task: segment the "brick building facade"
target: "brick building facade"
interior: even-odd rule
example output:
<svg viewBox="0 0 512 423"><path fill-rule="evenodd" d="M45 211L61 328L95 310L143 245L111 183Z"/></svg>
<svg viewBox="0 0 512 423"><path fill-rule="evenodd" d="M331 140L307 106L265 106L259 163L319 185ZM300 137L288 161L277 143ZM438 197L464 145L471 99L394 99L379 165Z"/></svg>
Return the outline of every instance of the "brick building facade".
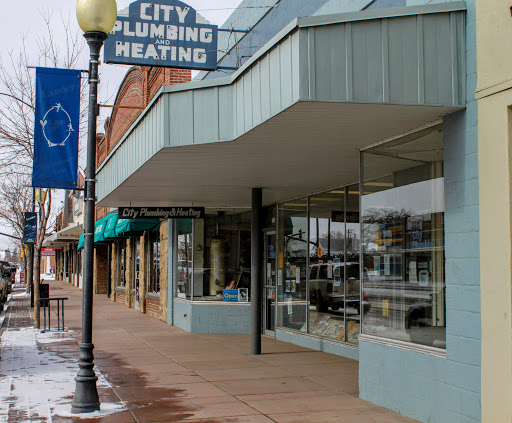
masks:
<svg viewBox="0 0 512 423"><path fill-rule="evenodd" d="M129 69L118 91L111 116L106 120L103 134L98 134L96 150L96 164L97 168L102 165L110 153L116 147L133 124L163 86L189 82L191 78L191 71L184 69L145 67L135 66ZM109 282L112 301L123 303L127 307L134 308L136 304L134 280L134 260L136 260L134 249L134 237L106 246L100 246L95 249L95 261L94 282L95 292L105 294L109 292L108 287ZM147 259L149 237L146 231L139 239L140 245L139 292L137 304L140 312L149 314L164 321L167 319L166 305L167 301L167 273L166 260L160 260L159 282L160 294L148 293L148 282L150 278ZM165 258L167 248L167 227L165 222L160 229L159 235L161 252ZM96 221L105 217L112 211L109 207L96 207ZM120 270L120 255L122 251L125 256L124 270ZM107 258L111 257L110 264Z"/></svg>

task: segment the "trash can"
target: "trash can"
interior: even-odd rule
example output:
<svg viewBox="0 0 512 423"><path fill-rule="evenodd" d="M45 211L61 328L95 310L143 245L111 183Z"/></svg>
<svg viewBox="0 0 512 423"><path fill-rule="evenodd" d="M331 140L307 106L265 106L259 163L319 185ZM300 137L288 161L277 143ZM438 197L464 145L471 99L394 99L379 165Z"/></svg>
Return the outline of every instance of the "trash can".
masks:
<svg viewBox="0 0 512 423"><path fill-rule="evenodd" d="M39 291L40 299L48 299L49 297L49 284L39 284ZM48 305L49 301L40 301L41 307L48 307Z"/></svg>

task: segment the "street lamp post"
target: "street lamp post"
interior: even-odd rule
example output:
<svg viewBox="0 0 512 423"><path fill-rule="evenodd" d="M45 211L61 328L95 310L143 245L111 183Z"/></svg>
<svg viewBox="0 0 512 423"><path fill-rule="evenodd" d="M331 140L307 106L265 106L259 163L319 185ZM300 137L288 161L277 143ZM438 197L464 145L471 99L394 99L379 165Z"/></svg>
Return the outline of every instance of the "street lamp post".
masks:
<svg viewBox="0 0 512 423"><path fill-rule="evenodd" d="M94 371L92 333L93 294L93 265L95 192L96 152L96 125L99 108L97 99L99 54L104 42L115 23L117 15L117 5L115 0L77 0L77 19L86 39L90 49L89 74L89 103L88 124L87 163L85 185L84 247L84 268L82 314L82 338L80 346L79 371L75 378L76 386L71 409L72 413L87 413L99 410L100 406L96 383L97 377Z"/></svg>

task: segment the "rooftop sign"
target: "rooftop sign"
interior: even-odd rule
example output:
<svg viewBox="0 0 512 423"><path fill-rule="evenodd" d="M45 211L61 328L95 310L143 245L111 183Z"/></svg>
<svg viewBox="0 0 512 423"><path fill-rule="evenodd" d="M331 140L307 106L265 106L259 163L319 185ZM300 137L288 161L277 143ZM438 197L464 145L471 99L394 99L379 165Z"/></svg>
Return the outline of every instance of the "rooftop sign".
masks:
<svg viewBox="0 0 512 423"><path fill-rule="evenodd" d="M145 1L137 0L129 5L129 11L128 16L118 16L114 27L105 43L104 57L105 63L182 68L202 70L215 70L217 66L217 55L218 27L200 21L207 22L192 8L179 0L167 0Z"/></svg>

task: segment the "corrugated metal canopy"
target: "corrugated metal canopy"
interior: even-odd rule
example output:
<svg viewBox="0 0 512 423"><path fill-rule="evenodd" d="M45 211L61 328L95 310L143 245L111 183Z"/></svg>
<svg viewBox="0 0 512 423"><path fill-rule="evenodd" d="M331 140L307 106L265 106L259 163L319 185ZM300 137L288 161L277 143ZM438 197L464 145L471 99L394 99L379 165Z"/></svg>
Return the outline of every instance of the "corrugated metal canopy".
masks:
<svg viewBox="0 0 512 423"><path fill-rule="evenodd" d="M250 207L252 187L263 187L264 203L268 204L359 181L359 149L433 123L465 106L465 56L464 3L457 3L396 9L381 16L374 12L299 19L286 28L230 78L165 87L98 171L98 193L100 206L143 206L194 205L210 207Z"/></svg>
<svg viewBox="0 0 512 423"><path fill-rule="evenodd" d="M376 142L419 127L426 122L436 121L451 109L442 108L316 103L299 103L236 141L166 148L160 151L101 202L123 206L202 205L208 207L251 207L251 187L263 187L264 203L268 204L359 181L359 149Z"/></svg>

